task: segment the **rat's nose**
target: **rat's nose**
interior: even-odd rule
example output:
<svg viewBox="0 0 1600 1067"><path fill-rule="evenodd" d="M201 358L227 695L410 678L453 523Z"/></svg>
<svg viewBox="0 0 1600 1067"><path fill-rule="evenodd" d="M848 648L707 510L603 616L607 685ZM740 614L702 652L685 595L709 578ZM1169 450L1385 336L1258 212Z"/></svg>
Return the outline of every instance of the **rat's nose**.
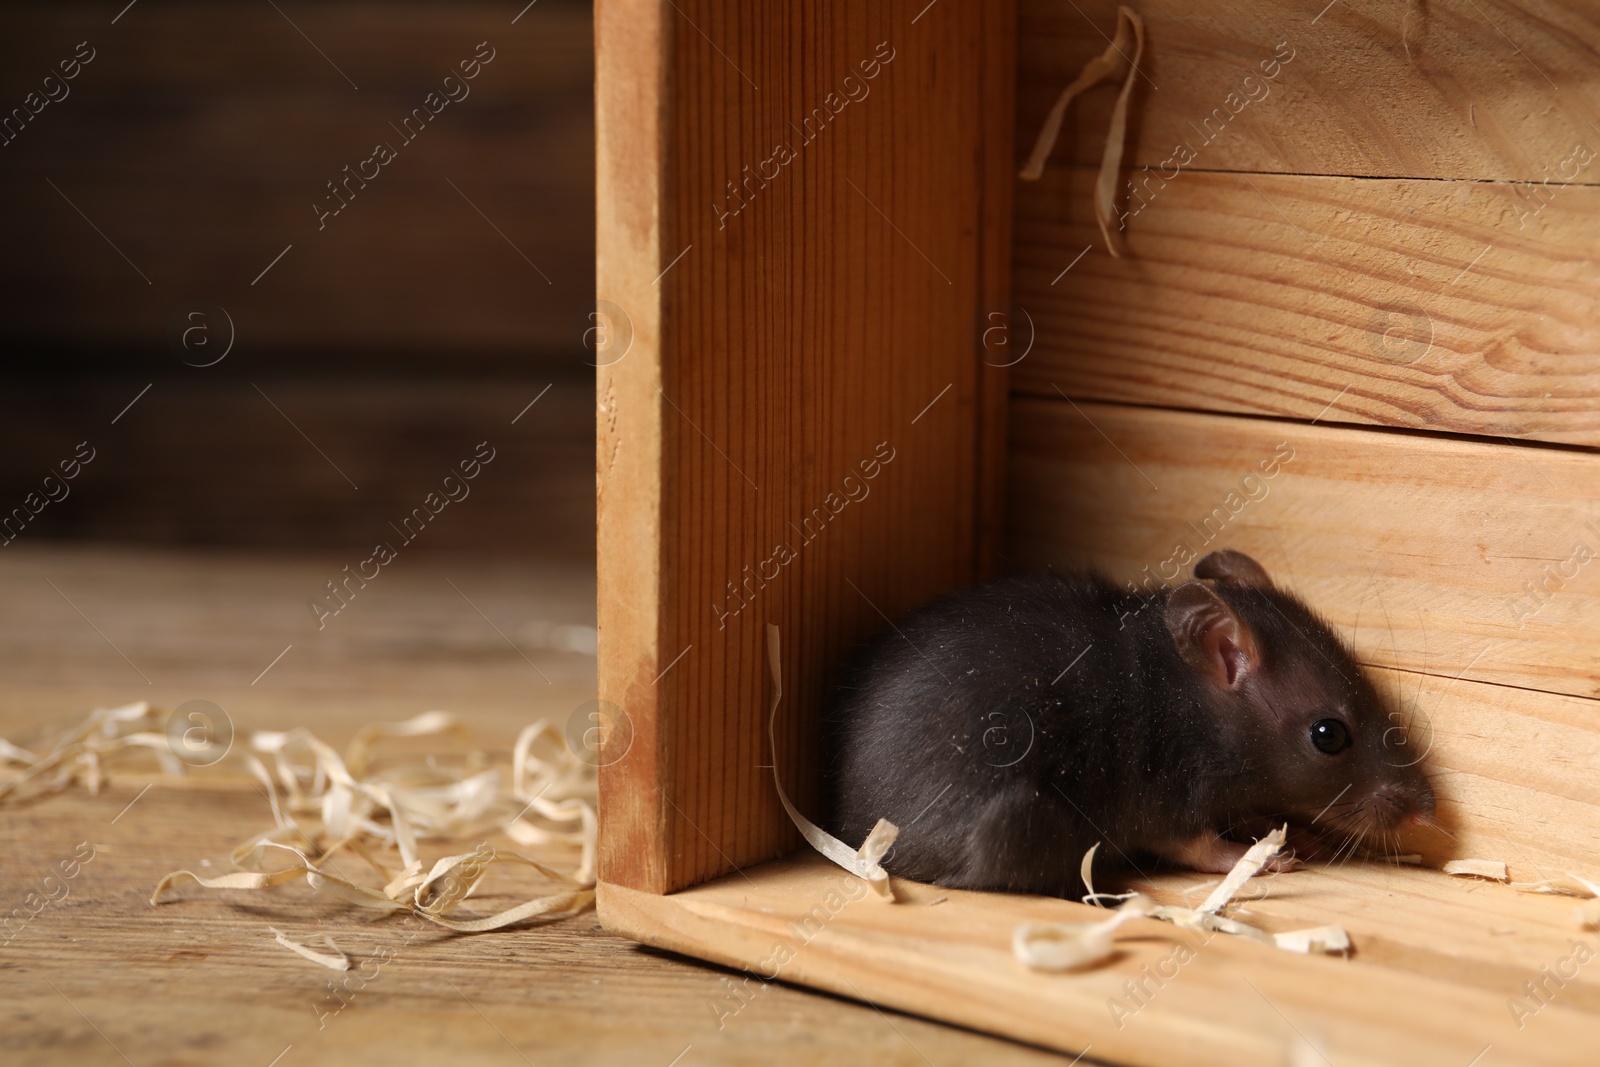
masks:
<svg viewBox="0 0 1600 1067"><path fill-rule="evenodd" d="M1386 823L1391 826L1417 827L1433 824L1434 796L1424 783L1419 788L1408 784L1387 784L1374 791L1374 813L1380 826Z"/></svg>

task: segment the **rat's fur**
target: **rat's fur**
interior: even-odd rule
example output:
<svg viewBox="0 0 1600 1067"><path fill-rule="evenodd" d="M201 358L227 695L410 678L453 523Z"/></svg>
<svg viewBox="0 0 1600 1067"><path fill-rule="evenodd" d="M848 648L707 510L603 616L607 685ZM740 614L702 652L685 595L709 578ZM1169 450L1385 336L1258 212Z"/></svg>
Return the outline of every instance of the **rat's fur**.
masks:
<svg viewBox="0 0 1600 1067"><path fill-rule="evenodd" d="M948 886L1073 895L1084 851L1101 841L1099 860L1129 865L1182 856L1185 842L1264 829L1275 821L1322 822L1362 837L1389 831L1406 815L1431 815L1432 795L1418 768L1403 766L1407 747L1343 643L1303 603L1275 587L1252 559L1232 552L1209 555L1195 567L1202 580L1152 595L1129 593L1096 574L1014 576L951 595L919 611L876 640L846 678L833 717L830 827L846 841L859 842L881 816L901 827L884 865L893 874ZM1307 740L1310 724L1333 714L1349 724L1354 743L1342 754L1326 756Z"/></svg>

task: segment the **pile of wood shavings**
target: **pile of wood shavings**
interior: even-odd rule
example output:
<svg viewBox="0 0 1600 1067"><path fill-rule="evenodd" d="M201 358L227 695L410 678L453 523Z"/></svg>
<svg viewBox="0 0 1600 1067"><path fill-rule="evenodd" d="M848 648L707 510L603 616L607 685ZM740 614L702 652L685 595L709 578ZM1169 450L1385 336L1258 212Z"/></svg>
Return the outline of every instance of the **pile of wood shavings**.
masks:
<svg viewBox="0 0 1600 1067"><path fill-rule="evenodd" d="M1014 931L1013 952L1022 963L1036 970L1082 970L1104 963L1114 954L1113 932L1130 918L1147 917L1169 922L1197 933L1223 933L1247 938L1285 950L1302 953L1332 954L1348 952L1352 943L1343 927L1328 925L1273 934L1220 913L1238 893L1283 847L1286 831L1278 828L1252 846L1198 908L1155 904L1142 894L1111 895L1095 892L1091 877L1092 860L1099 844L1087 850L1080 870L1088 892L1083 899L1098 905L1102 897L1124 901L1107 921L1080 923L1023 924Z"/></svg>
<svg viewBox="0 0 1600 1067"><path fill-rule="evenodd" d="M434 758L376 764L373 752L382 739L464 733L465 727L448 712L429 712L399 723L374 723L359 731L342 756L306 729L253 733L243 761L265 788L275 826L240 844L231 855L237 871L208 878L186 871L171 872L154 888L153 905L170 886L191 880L208 889L266 890L303 878L317 894L385 912L408 912L458 932L481 932L519 923L563 919L593 905L597 832L594 767L574 754L562 733L547 721L536 722L521 731L512 753L509 787L486 753L475 751L455 762ZM33 799L79 783L96 793L105 780L104 761L119 750L150 749L169 774L185 771L160 726L165 716L142 703L97 712L51 741L42 755L0 739L0 800ZM448 914L475 892L491 869L505 864L531 868L551 885L545 893L486 918L456 919ZM443 856L425 868L418 846L432 841L458 843L497 832L523 845L575 844L582 855L576 871L564 873L516 852L479 843L472 851ZM334 859L353 857L372 871L376 886L338 874Z"/></svg>
<svg viewBox="0 0 1600 1067"><path fill-rule="evenodd" d="M462 729L453 716L433 711L400 723L370 725L357 734L342 757L308 730L257 733L251 737L247 764L267 790L276 826L238 846L232 855L239 871L209 879L184 870L170 873L154 888L153 905L170 885L189 879L209 889L268 889L302 878L316 893L385 912L409 912L458 932L480 932L537 919L544 922L573 915L593 904L596 828L593 768L573 754L559 730L543 720L524 729L515 744L510 789L504 790L498 769L463 769L446 768L433 760L371 771L373 746L383 737L419 737ZM551 891L491 916L458 921L447 914L475 891L491 868L505 863L532 868L553 885ZM577 871L567 875L518 853L479 845L474 851L441 857L425 870L418 852L419 841L461 841L499 830L521 844L577 843L583 854ZM385 881L380 888L362 884L328 869L340 851L354 855ZM271 756L276 774L269 772L260 756ZM398 869L389 862L389 852L398 852Z"/></svg>
<svg viewBox="0 0 1600 1067"><path fill-rule="evenodd" d="M0 802L18 802L50 795L80 783L92 794L97 794L105 781L104 760L115 753L132 749L152 750L163 770L170 774L182 774L185 765L173 755L163 724L166 716L142 701L117 708L96 710L80 723L55 736L42 746L42 755L0 738L0 771L7 775L0 783Z"/></svg>

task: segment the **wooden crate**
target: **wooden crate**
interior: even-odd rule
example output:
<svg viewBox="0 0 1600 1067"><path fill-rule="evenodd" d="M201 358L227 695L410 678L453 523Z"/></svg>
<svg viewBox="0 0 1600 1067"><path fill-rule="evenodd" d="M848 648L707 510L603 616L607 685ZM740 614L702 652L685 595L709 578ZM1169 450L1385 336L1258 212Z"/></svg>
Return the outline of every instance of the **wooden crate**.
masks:
<svg viewBox="0 0 1600 1067"><path fill-rule="evenodd" d="M1351 959L1305 957L1218 937L1169 977L1173 932L1155 928L1103 969L1069 977L1029 973L1010 955L1017 922L1083 917L1076 902L898 886L901 903L885 905L803 847L771 787L774 759L802 811L816 806L818 724L829 670L852 643L933 595L1006 567L1094 563L1125 579L1209 540L1250 551L1341 628L1384 690L1431 719L1441 816L1454 836L1418 841L1431 866L1451 857L1504 859L1518 880L1600 868L1600 571L1575 560L1600 546L1599 164L1574 162L1600 140L1593 6L1568 2L1376 3L1141 4L1149 41L1135 90L1124 175L1145 191L1118 259L1101 249L1089 202L1114 89L1077 101L1043 181L1018 184L1015 170L1052 98L1115 29L1112 2L843 4L824 14L704 1L602 0L597 10L600 352L598 453L601 695L613 715L601 777L601 918L647 944L1114 1063L1591 1063L1600 1051L1600 966L1573 962L1600 942L1572 921L1573 902L1418 869L1352 864L1274 878L1251 918L1273 931L1336 921L1353 934ZM775 754L767 741L766 623L783 632L785 691ZM1243 475L1285 448L1281 474L1237 507L1225 503ZM707 1008L707 1024L730 1025L760 986L754 978ZM1197 141L1194 164L1148 184L1183 140ZM1204 880L1168 874L1147 887L1175 899Z"/></svg>

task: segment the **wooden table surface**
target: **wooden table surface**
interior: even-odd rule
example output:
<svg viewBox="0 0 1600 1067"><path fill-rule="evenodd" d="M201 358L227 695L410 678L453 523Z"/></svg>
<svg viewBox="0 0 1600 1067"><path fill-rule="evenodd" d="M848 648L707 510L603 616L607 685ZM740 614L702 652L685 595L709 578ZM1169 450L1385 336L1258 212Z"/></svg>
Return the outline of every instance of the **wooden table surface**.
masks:
<svg viewBox="0 0 1600 1067"><path fill-rule="evenodd" d="M1072 1059L772 982L719 1028L715 1006L726 1002L733 973L642 948L601 931L592 913L550 926L466 936L430 929L415 938L404 922L314 897L298 883L269 893L209 892L188 885L154 908L149 893L160 876L179 867L218 874L237 842L272 825L265 799L232 761L176 779L133 757L116 765L99 796L76 790L32 803L0 807L0 905L9 913L85 841L95 850L62 899L45 907L0 948L0 1064L248 1065L290 1067L311 1063L668 1064L1067 1064ZM549 624L594 625L594 574L575 567L402 555L320 631L306 604L350 559L164 552L16 542L0 556L0 736L22 744L77 722L90 710L145 699L164 709L201 697L225 709L237 732L304 725L339 747L364 723L442 707L463 717L482 747L507 748L521 726L543 716L560 724L594 692L593 656L539 646ZM358 959L393 957L335 1014L327 983L335 975L275 945L269 926L301 939L327 933Z"/></svg>

